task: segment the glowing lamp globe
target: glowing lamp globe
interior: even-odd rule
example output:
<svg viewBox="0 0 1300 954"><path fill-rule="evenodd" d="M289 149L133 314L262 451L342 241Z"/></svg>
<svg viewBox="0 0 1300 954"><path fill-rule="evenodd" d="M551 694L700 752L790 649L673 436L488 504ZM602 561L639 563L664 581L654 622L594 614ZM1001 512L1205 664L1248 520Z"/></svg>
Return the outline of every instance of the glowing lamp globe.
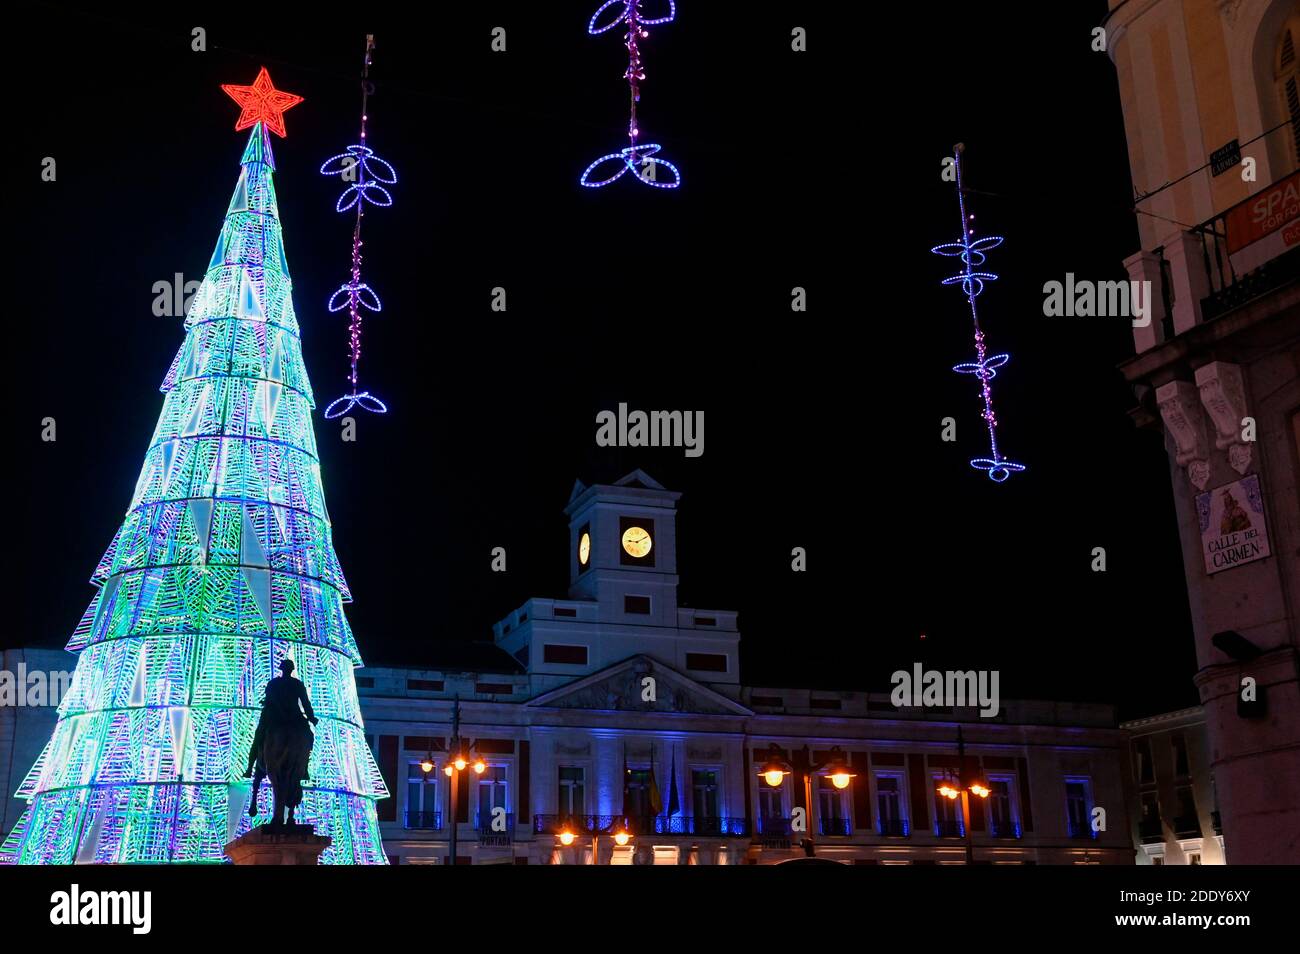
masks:
<svg viewBox="0 0 1300 954"><path fill-rule="evenodd" d="M848 787L853 776L845 772L836 772L829 776L834 788L842 790Z"/></svg>
<svg viewBox="0 0 1300 954"><path fill-rule="evenodd" d="M575 839L574 833L568 830L561 831L558 836L561 844L566 847L572 845Z"/></svg>
<svg viewBox="0 0 1300 954"><path fill-rule="evenodd" d="M613 839L616 845L621 847L627 845L631 837L628 832L624 830L620 830L614 834Z"/></svg>
<svg viewBox="0 0 1300 954"><path fill-rule="evenodd" d="M433 761L429 758L425 758L420 763L420 770L426 774L430 773L435 768Z"/></svg>
<svg viewBox="0 0 1300 954"><path fill-rule="evenodd" d="M482 774L487 767L485 762L481 759L476 759L472 764L473 771L477 774Z"/></svg>
<svg viewBox="0 0 1300 954"><path fill-rule="evenodd" d="M973 782L970 787L970 791L978 797L983 798L987 798L991 791L983 782Z"/></svg>
<svg viewBox="0 0 1300 954"><path fill-rule="evenodd" d="M784 777L787 773L783 770L778 768L766 770L760 774L767 784L774 788L778 787L782 784Z"/></svg>
<svg viewBox="0 0 1300 954"><path fill-rule="evenodd" d="M960 790L951 783L947 782L942 782L938 789L938 793L943 796L950 799L954 799L958 798L960 794Z"/></svg>
<svg viewBox="0 0 1300 954"><path fill-rule="evenodd" d="M468 763L464 756L458 754L453 761L456 771L463 771L466 767Z"/></svg>
<svg viewBox="0 0 1300 954"><path fill-rule="evenodd" d="M444 769L444 773L449 777L453 775L454 770L453 766L450 762L445 765Z"/></svg>

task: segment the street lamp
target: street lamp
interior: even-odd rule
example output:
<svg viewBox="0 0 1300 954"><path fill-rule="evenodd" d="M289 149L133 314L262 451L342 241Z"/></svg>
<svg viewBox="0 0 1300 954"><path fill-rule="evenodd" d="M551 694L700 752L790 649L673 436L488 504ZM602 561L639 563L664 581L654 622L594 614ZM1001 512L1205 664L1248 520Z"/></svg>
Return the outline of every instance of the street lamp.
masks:
<svg viewBox="0 0 1300 954"><path fill-rule="evenodd" d="M950 769L937 788L937 793L951 800L961 799L962 811L962 821L965 835L966 855L966 864L974 864L974 855L971 826L970 794L982 799L987 798L991 792L989 785L978 771L968 771L961 727L958 726L958 769L955 779Z"/></svg>
<svg viewBox="0 0 1300 954"><path fill-rule="evenodd" d="M454 866L457 862L458 827L457 822L459 787L457 775L468 767L476 774L481 775L487 768L485 761L478 755L468 753L459 733L459 696L455 695L454 699L451 737L448 742L449 755L443 771L452 780L450 788L449 861ZM420 762L420 768L426 775L434 770L435 766L431 752ZM471 743L470 750L475 747Z"/></svg>
<svg viewBox="0 0 1300 954"><path fill-rule="evenodd" d="M814 761L807 745L798 751L792 750L790 763L786 761L776 743L770 743L766 760L758 774L772 788L779 788L787 774L796 774L801 777L804 788L804 803L810 819L812 808L812 775L822 774L829 778L836 790L845 790L856 775L850 769L848 761L838 746L833 747L825 760L818 762ZM811 823L809 824L808 836L804 841L804 849L809 855L813 854L814 846Z"/></svg>

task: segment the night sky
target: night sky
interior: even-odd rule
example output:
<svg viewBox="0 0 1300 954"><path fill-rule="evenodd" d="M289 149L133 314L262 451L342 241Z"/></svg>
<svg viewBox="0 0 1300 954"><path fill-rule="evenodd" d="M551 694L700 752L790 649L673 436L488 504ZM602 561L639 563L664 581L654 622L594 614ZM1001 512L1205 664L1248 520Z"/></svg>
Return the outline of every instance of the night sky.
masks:
<svg viewBox="0 0 1300 954"><path fill-rule="evenodd" d="M1114 67L1088 45L1105 3L1040 4L1031 17L978 4L936 3L850 17L841 4L743 6L682 0L674 24L650 28L641 127L683 171L684 187L671 193L624 180L600 191L576 185L587 162L624 144L627 102L620 34L586 35L596 0L550 4L439 5L431 21L313 15L280 21L238 6L186 19L36 6L18 18L11 117L9 348L9 613L5 644L63 646L94 592L86 582L123 516L162 403L157 388L183 338L181 319L153 316L154 281L202 277L230 198L247 133L232 131L239 109L218 86L251 83L260 65L305 103L287 112L288 139L275 141L276 184L304 349L318 403L316 424L336 548L355 597L348 614L367 662L437 666L440 646L490 638L492 623L531 596L564 597L569 566L565 506L573 481L611 481L637 466L682 495L678 530L682 604L741 612L743 680L754 685L884 689L896 667L1000 668L1003 697L1113 701L1126 717L1194 704L1192 637L1166 461L1159 435L1137 431L1126 412L1136 402L1115 366L1133 351L1126 319L1042 317L1043 282L1066 277L1117 280L1138 243ZM358 441L345 444L318 412L345 386L346 320L323 306L346 276L352 218L333 211L339 185L316 170L356 137L364 33L376 34L370 144L399 170L395 207L367 215L365 278L381 292L385 311L366 322L361 382L390 402L390 415L358 417ZM1030 470L996 486L965 463L986 451L975 380L949 371L973 352L963 296L938 284L952 266L927 250L958 237L958 209L939 163L963 141L978 230L1008 236L988 265L1002 276L979 301L991 348L1014 356L994 384L1003 450ZM705 453L595 446L595 414L621 402L632 408L705 411ZM791 27L807 27L809 52L790 52ZM809 312L791 314L791 287L807 288ZM791 573L791 547L807 547L809 572ZM489 310L492 286L507 288L508 312ZM191 27L208 29L208 52L191 52ZM507 53L490 51L491 27L507 28ZM942 417L958 419L958 442L940 441ZM494 546L507 548L508 573L490 572ZM39 181L42 157L57 159L57 182ZM43 417L57 419L57 443L39 440ZM1108 572L1090 570L1094 546L1107 548Z"/></svg>

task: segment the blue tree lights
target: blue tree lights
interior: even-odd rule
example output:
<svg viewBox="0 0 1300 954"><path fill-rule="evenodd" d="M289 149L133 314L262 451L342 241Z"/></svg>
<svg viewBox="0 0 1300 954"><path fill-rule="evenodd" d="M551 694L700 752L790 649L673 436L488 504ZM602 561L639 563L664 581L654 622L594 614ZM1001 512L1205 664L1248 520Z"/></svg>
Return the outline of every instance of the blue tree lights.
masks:
<svg viewBox="0 0 1300 954"><path fill-rule="evenodd" d="M640 84L646 78L638 43L650 35L646 27L671 22L675 16L675 0L668 0L668 12L665 16L647 17L642 14L643 0L608 0L596 10L588 24L588 34L600 35L622 24L626 27L624 42L629 59L624 78L628 81L630 94L630 114L628 126L629 147L599 157L584 170L579 181L583 187L598 188L611 184L630 170L635 178L647 185L663 189L675 189L680 185L681 175L676 165L655 155L662 149L658 143L639 143L640 130L637 115L637 105L640 100ZM659 176L661 171L671 172L671 179L663 182Z"/></svg>
<svg viewBox="0 0 1300 954"><path fill-rule="evenodd" d="M366 204L386 208L393 204L392 194L384 187L397 182L394 168L365 144L367 133L367 101L374 88L368 78L374 44L372 34L367 36L362 78L361 143L349 146L346 151L325 161L319 171L325 175L338 175L351 184L344 190L336 204L336 211L345 212L357 209L353 233L350 280L334 292L326 305L331 313L347 309L349 313L350 392L332 401L323 412L326 419L335 419L356 408L380 414L387 412L386 403L368 391L358 391L358 366L361 354L362 309L378 313L382 307L378 294L361 279L362 247L361 228Z"/></svg>
<svg viewBox="0 0 1300 954"><path fill-rule="evenodd" d="M976 239L972 224L974 214L968 214L962 182L961 161L963 146L959 144L955 147L953 161L962 229L960 242L941 244L931 249L932 253L961 259L963 268L958 273L942 280L942 285L960 285L969 303L976 352L975 361L957 364L953 368L954 372L973 375L979 382L983 409L981 416L986 424L990 446L990 456L974 458L970 462L971 466L986 473L993 482L1002 483L1012 474L1025 470L1025 466L1003 456L998 445L991 384L997 373L1011 358L1007 353L989 354L979 319L976 299L983 291L986 283L997 279L997 274L978 270L986 261L986 252L1003 243L1001 235Z"/></svg>

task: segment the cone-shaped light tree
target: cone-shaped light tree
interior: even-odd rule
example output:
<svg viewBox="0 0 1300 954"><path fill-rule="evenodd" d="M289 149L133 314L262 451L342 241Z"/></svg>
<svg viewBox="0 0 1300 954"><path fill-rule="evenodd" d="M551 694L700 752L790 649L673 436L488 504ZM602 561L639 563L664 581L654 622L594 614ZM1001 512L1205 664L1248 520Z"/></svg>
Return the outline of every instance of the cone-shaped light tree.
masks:
<svg viewBox="0 0 1300 954"><path fill-rule="evenodd" d="M92 577L99 590L66 648L81 655L51 738L17 793L30 804L0 850L0 863L142 863L221 862L224 845L248 829L250 784L243 776L265 686L285 656L293 659L319 719L304 797L296 818L334 839L322 863L385 863L374 802L388 793L365 739L353 671L361 660L342 607L351 598L335 554L311 419L314 400L303 361L273 182L274 163L268 129L284 134L282 113L300 98L275 90L264 69L251 87L225 87L243 108L237 129L252 127L234 194L205 275L185 318L185 338L162 384L164 404L124 521ZM269 813L270 790L262 788L263 814Z"/></svg>

